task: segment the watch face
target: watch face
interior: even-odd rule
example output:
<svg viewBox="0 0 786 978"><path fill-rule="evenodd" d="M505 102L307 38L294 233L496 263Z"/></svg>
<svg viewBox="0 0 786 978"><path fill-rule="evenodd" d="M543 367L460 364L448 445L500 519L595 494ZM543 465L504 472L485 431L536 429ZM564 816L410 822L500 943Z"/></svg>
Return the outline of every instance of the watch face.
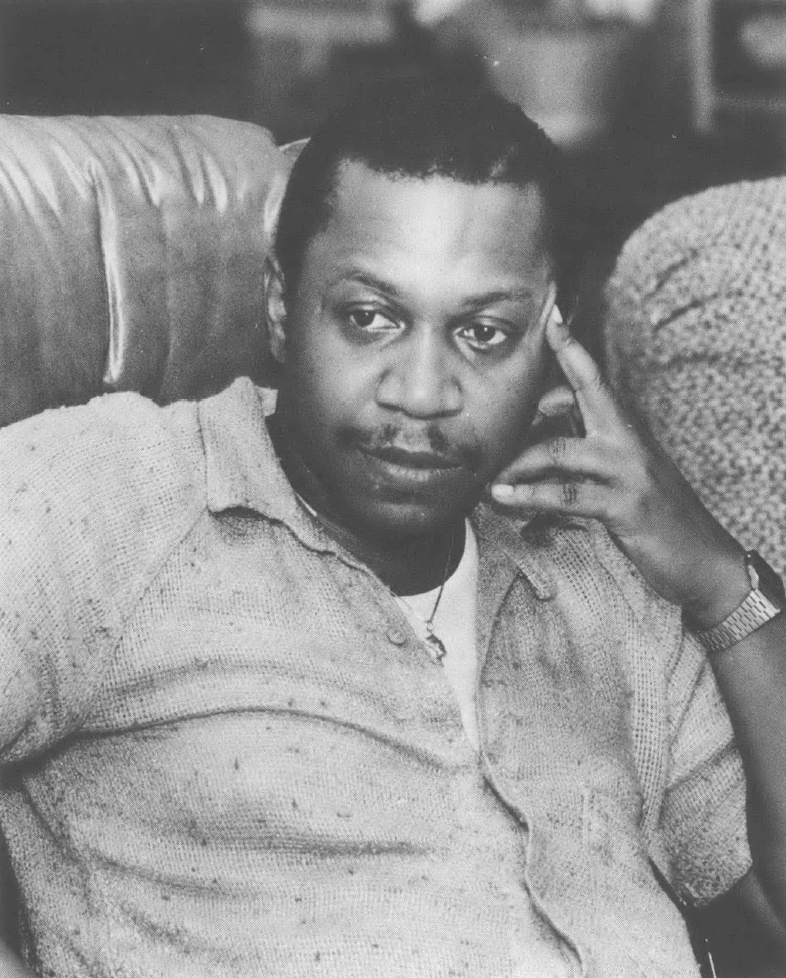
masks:
<svg viewBox="0 0 786 978"><path fill-rule="evenodd" d="M764 559L755 551L749 551L746 555L746 564L754 570L759 579L758 589L772 602L782 608L786 608L786 594L782 579Z"/></svg>

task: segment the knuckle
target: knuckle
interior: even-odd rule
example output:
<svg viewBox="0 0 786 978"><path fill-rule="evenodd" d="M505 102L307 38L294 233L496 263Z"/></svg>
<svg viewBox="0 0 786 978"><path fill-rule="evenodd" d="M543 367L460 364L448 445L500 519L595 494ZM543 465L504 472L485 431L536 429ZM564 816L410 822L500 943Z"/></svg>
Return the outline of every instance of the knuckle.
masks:
<svg viewBox="0 0 786 978"><path fill-rule="evenodd" d="M563 436L557 436L549 441L547 445L547 449L550 460L555 463L560 463L564 460L568 452L568 446L567 439Z"/></svg>
<svg viewBox="0 0 786 978"><path fill-rule="evenodd" d="M610 392L605 378L597 366L595 366L589 381L589 383L596 392L600 394L609 395Z"/></svg>
<svg viewBox="0 0 786 978"><path fill-rule="evenodd" d="M580 497L580 487L575 481L566 481L561 486L561 494L563 506L568 509L573 509L578 505Z"/></svg>

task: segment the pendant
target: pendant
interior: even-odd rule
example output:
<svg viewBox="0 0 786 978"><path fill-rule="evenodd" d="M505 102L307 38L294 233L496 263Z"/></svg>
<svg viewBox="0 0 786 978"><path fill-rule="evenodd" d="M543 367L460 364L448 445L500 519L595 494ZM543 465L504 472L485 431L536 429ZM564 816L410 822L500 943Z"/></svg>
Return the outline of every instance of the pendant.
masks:
<svg viewBox="0 0 786 978"><path fill-rule="evenodd" d="M425 637L425 641L429 647L430 654L437 664L441 664L447 653L447 651L441 639L435 634L431 625L427 622L427 632Z"/></svg>

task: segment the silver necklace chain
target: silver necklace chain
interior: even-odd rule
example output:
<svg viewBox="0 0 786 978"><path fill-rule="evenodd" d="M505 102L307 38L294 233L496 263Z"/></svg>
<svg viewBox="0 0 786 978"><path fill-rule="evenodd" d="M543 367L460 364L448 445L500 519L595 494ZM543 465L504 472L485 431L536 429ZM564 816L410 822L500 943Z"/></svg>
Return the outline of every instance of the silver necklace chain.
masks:
<svg viewBox="0 0 786 978"><path fill-rule="evenodd" d="M451 535L446 562L441 581L434 605L428 618L424 618L402 595L397 597L423 622L426 632L423 640L428 647L431 655L438 664L442 664L447 654L447 650L443 642L435 631L434 622L448 578L456 535L454 530Z"/></svg>
<svg viewBox="0 0 786 978"><path fill-rule="evenodd" d="M434 622L443 594L447 581L455 543L456 533L455 528L451 534L446 562L444 567L441 581L434 605L428 618L424 618L402 595L393 595L402 602L422 621L425 628L425 635L422 639L429 649L430 656L440 665L447 654L447 650L443 642L435 632ZM296 494L298 501L306 510L321 526L325 528L325 522L313 507L308 504L297 492Z"/></svg>

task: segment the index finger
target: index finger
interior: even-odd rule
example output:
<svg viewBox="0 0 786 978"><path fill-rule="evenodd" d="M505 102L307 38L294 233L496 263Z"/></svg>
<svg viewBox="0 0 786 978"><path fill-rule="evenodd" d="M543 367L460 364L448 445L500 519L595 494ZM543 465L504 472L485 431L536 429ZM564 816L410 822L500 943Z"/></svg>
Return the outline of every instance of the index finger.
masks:
<svg viewBox="0 0 786 978"><path fill-rule="evenodd" d="M591 355L571 334L555 306L546 327L546 336L567 381L575 394L587 434L597 434L602 429L608 430L610 426L617 426L621 420L616 403L606 384L600 369Z"/></svg>

